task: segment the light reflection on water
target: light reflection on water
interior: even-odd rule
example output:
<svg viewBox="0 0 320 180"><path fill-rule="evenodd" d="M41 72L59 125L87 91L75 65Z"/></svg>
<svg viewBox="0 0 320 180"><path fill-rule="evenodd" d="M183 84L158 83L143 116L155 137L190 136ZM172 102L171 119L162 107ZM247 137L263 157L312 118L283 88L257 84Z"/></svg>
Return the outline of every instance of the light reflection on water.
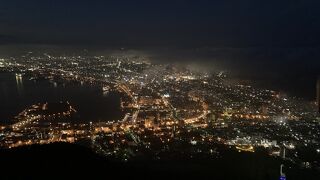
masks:
<svg viewBox="0 0 320 180"><path fill-rule="evenodd" d="M20 97L21 95L22 97L23 89L23 79L21 78L23 78L22 74L17 74L15 75L16 81L17 90Z"/></svg>

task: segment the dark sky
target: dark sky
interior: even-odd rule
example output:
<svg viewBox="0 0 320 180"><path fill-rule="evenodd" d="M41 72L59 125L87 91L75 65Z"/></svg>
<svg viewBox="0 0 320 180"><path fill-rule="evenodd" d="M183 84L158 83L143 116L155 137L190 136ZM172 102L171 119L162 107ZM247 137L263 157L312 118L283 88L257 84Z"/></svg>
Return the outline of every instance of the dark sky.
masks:
<svg viewBox="0 0 320 180"><path fill-rule="evenodd" d="M240 78L262 79L261 84L277 85L275 88L297 91L300 96L314 98L314 86L316 77L320 71L320 1L316 0L198 0L191 1L183 0L161 0L157 1L145 0L40 0L0 0L0 53L9 52L6 47L23 47L27 45L46 47L52 46L59 47L67 46L72 47L80 46L91 49L118 48L136 49L145 51L156 60L174 62L186 62L192 64L205 64L207 68L218 68L230 70Z"/></svg>
<svg viewBox="0 0 320 180"><path fill-rule="evenodd" d="M87 0L2 0L0 8L0 43L31 43L54 44L86 44L110 46L128 46L132 47L141 46L190 46L194 47L203 46L228 47L269 46L293 47L302 46L318 46L320 38L320 2L315 0L280 0L274 1L240 0L196 0L192 1L182 0L163 0L159 1L129 0L109 0L103 1Z"/></svg>

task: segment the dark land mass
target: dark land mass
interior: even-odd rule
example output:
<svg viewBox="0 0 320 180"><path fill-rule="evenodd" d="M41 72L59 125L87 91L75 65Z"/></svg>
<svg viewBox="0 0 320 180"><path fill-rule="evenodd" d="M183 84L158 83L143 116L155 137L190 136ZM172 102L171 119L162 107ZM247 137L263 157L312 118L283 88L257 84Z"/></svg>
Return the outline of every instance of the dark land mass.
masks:
<svg viewBox="0 0 320 180"><path fill-rule="evenodd" d="M260 153L239 153L233 150L226 150L221 153L221 158L215 158L197 157L189 158L178 156L168 154L167 158L162 160L140 159L136 160L134 159L128 162L121 162L106 158L96 154L88 148L79 145L63 143L55 143L48 145L35 145L22 147L11 149L4 149L0 150L0 156L1 180L10 179L74 179L78 178L83 179L162 179L219 179L274 180L279 179L279 167L281 163L280 159L269 157ZM291 180L302 179L320 179L319 172L307 169L301 169L293 165L288 164L286 169L287 179Z"/></svg>

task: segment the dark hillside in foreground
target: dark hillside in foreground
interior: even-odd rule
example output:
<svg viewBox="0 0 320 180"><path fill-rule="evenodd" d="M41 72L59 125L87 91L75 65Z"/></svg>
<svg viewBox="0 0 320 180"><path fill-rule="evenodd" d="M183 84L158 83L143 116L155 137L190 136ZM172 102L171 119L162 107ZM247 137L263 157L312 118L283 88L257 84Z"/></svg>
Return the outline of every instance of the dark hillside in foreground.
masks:
<svg viewBox="0 0 320 180"><path fill-rule="evenodd" d="M51 179L74 179L78 177L82 179L143 179L191 179L229 179L266 180L279 179L279 160L255 153L256 154L239 153L227 150L222 154L222 158L215 159L195 158L188 160L174 157L169 160L156 161L148 160L136 160L126 163L115 162L95 154L90 149L78 145L62 143L57 143L48 145L35 145L7 150L0 150L1 179L48 179L47 176ZM319 179L320 175L310 171L295 168L287 169L287 179Z"/></svg>

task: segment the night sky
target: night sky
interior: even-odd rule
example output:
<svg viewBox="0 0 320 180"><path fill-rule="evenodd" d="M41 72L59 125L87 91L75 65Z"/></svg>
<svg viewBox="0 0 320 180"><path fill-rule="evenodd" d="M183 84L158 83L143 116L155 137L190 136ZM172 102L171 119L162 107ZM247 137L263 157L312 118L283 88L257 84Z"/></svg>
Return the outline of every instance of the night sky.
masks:
<svg viewBox="0 0 320 180"><path fill-rule="evenodd" d="M272 85L276 88L288 90L294 89L299 96L314 98L314 92L315 80L320 71L320 1L314 0L270 0L266 1L250 0L196 0L192 1L178 0L145 1L141 0L108 0L104 1L86 0L0 0L0 53L7 53L7 47L35 46L82 47L90 49L127 48L146 52L158 61L185 62L192 64L205 64L207 68L218 68L230 70L239 77L263 80L267 86Z"/></svg>
<svg viewBox="0 0 320 180"><path fill-rule="evenodd" d="M98 44L112 46L190 46L194 47L203 46L228 47L272 46L285 47L310 46L318 46L320 38L320 2L307 0L256 1L220 0L221 1L207 0L194 1L178 0L146 1L138 0L109 0L105 1L79 0L27 0L2 0L0 8L1 43L19 43L23 42L30 43L61 44Z"/></svg>

